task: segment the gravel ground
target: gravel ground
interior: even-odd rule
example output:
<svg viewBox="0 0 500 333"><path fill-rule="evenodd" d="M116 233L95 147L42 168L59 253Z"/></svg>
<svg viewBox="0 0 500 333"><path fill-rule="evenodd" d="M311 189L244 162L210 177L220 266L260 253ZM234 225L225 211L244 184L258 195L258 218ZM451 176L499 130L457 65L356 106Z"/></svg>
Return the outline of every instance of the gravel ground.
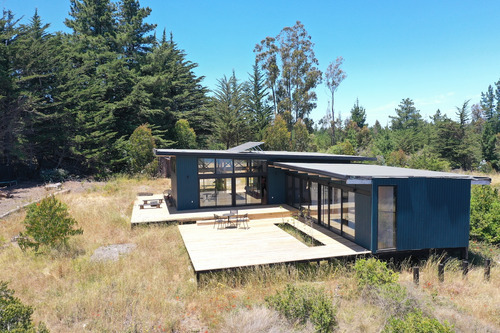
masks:
<svg viewBox="0 0 500 333"><path fill-rule="evenodd" d="M0 188L0 217L6 213L28 204L39 200L53 193L63 190L68 190L74 193L84 192L94 186L104 184L99 182L77 181L68 181L63 183L61 189L51 189L47 190L44 183L38 182L22 182L15 186L7 187L9 188L4 187ZM12 195L9 199L3 196L7 194Z"/></svg>

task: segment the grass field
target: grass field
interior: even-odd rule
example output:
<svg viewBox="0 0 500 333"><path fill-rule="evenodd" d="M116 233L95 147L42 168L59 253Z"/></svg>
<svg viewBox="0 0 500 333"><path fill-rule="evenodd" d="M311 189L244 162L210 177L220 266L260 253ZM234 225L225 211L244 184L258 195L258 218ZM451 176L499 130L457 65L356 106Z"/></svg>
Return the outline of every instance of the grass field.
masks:
<svg viewBox="0 0 500 333"><path fill-rule="evenodd" d="M69 206L71 213L85 233L70 240L70 249L64 253L54 252L43 256L21 251L10 239L21 231L24 212L17 213L0 222L0 280L9 281L9 286L24 303L35 307L34 320L45 322L52 332L257 332L301 330L265 306L265 298L283 288L287 283L323 286L337 308L338 332L379 332L393 313L394 305L383 298L369 297L359 288L350 263L338 262L309 265L264 267L205 275L197 286L186 250L176 226L155 226L131 229L129 222L134 199L138 192L163 192L169 185L169 180L126 179L120 178L78 194L70 193L58 197ZM421 263L421 277L419 286L413 285L409 264L402 265L398 283L405 288L414 305L426 313L453 324L457 331L500 332L500 268L493 266L489 283L483 279L483 267L473 267L467 277L463 278L457 261L451 261L447 264L444 283L438 281L436 259ZM93 263L89 258L98 247L118 243L135 243L136 249L116 262Z"/></svg>

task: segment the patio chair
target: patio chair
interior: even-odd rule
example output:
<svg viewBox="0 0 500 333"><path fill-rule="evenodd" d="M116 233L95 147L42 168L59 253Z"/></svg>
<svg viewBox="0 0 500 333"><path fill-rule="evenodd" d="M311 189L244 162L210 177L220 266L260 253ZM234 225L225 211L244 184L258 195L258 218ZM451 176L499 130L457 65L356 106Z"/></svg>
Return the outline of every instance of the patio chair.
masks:
<svg viewBox="0 0 500 333"><path fill-rule="evenodd" d="M248 213L243 214L238 217L238 223L242 226L246 228L244 229L249 229L249 225L248 222L249 220Z"/></svg>
<svg viewBox="0 0 500 333"><path fill-rule="evenodd" d="M220 226L225 227L225 221L228 219L226 219L222 216L220 216L216 214L214 214L214 222L213 227L214 229L216 224L217 225L217 229L219 229L222 227Z"/></svg>

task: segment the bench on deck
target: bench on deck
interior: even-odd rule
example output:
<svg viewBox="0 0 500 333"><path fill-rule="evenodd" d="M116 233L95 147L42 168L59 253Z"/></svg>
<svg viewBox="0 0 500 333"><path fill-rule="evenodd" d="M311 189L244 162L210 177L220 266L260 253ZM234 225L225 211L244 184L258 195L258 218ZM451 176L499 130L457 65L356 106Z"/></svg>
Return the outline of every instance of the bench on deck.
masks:
<svg viewBox="0 0 500 333"><path fill-rule="evenodd" d="M161 204L163 203L163 199L159 198L161 199L145 199L143 200L143 204L139 204L140 209L144 209L146 207L144 206L149 206L151 208L160 208Z"/></svg>
<svg viewBox="0 0 500 333"><path fill-rule="evenodd" d="M8 187L12 186L17 185L17 180L12 180L10 181L0 181L0 187Z"/></svg>

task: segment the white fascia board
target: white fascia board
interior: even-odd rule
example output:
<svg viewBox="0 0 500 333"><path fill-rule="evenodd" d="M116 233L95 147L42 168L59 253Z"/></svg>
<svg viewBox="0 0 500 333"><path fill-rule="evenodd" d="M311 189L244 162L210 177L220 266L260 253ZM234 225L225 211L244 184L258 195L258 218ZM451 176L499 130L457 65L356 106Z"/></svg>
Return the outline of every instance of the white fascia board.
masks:
<svg viewBox="0 0 500 333"><path fill-rule="evenodd" d="M372 184L372 180L370 179L362 179L350 178L346 180L346 184L353 185L368 184Z"/></svg>

